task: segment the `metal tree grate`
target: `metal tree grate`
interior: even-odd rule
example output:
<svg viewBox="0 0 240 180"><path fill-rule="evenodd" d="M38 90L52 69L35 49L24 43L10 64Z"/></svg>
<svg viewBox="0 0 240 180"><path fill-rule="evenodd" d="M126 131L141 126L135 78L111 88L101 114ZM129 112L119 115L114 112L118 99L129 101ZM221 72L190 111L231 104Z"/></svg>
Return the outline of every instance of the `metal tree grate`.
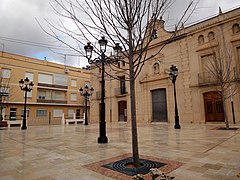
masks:
<svg viewBox="0 0 240 180"><path fill-rule="evenodd" d="M133 160L133 158L131 157L124 159L111 163L103 165L101 166L118 172L131 176L133 176L137 174L147 174L150 170L152 168L159 168L165 165L167 165L166 164L149 160L141 159L140 160L140 167L137 168L133 167L128 167L128 165L132 164Z"/></svg>

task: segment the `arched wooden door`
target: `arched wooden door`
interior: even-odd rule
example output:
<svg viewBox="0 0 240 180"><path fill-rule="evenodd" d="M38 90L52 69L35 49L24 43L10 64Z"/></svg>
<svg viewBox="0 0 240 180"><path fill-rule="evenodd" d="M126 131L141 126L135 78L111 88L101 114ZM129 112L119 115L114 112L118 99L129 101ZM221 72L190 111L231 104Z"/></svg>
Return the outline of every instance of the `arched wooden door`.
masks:
<svg viewBox="0 0 240 180"><path fill-rule="evenodd" d="M221 94L218 92L208 92L203 94L204 98L205 114L206 122L224 122L224 117L223 104Z"/></svg>

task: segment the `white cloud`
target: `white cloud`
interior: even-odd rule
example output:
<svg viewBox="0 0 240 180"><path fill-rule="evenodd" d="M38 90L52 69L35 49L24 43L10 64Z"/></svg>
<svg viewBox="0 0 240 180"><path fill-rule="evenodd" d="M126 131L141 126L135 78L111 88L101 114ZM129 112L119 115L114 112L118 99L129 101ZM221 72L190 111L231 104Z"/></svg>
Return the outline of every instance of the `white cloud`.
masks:
<svg viewBox="0 0 240 180"><path fill-rule="evenodd" d="M36 18L42 23L44 22L43 18L53 21L57 22L59 18L54 12L50 5L48 0L0 0L0 23L1 27L0 36L0 52L1 50L3 42L5 46L5 51L28 56L35 57L42 59L46 56L49 60L65 63L63 60L63 55L56 54L50 51L46 48L42 48L34 46L26 45L22 43L10 42L5 40L1 37L5 37L43 43L47 44L60 45L55 40L43 32L37 23L35 19ZM230 8L235 7L240 5L239 0L201 0L198 7L189 20L191 22L205 18L214 15L218 12L218 7L221 6L224 12ZM173 6L170 10L164 17L167 22L165 23L173 24L176 22L178 17L180 17L187 4L190 0L177 0ZM67 62L69 64L78 66L84 66L86 63L86 59L82 58L79 64L79 57L69 56ZM71 22L63 22L69 27L76 28ZM63 53L72 53L68 51Z"/></svg>

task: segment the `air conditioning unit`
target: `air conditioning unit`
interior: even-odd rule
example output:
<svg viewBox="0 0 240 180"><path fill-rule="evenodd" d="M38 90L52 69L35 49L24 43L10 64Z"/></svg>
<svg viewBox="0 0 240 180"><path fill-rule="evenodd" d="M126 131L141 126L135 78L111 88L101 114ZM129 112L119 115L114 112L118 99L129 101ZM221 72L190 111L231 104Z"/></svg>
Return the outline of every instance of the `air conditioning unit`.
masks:
<svg viewBox="0 0 240 180"><path fill-rule="evenodd" d="M69 69L64 69L64 71L66 74L69 73Z"/></svg>
<svg viewBox="0 0 240 180"><path fill-rule="evenodd" d="M43 99L44 101L45 97L46 96L39 96L39 99Z"/></svg>

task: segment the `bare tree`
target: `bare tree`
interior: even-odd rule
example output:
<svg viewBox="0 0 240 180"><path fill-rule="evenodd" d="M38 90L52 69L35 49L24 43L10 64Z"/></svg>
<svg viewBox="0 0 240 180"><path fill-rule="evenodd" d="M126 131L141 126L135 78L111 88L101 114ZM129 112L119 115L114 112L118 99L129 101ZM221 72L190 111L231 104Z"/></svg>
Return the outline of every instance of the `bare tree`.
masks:
<svg viewBox="0 0 240 180"><path fill-rule="evenodd" d="M171 41L165 41L158 44L158 46L153 54L149 55L149 47L153 47L153 36L161 19L164 14L174 2L174 0L94 0L54 0L52 7L60 17L72 21L71 28L66 23L66 21L60 20L58 24L47 21L49 29L43 28L44 31L62 43L78 52L84 56L83 47L87 42L96 42L99 38L99 36L105 36L109 43L109 47L114 47L118 42L122 47L122 59L127 65L126 73L130 82L131 115L132 133L132 141L133 163L135 167L140 167L139 157L137 131L135 92L135 80L141 71L145 63L145 62L159 54L164 46ZM174 39L176 35L179 26L183 21L187 20L187 16L191 14L191 9L194 5L192 1L189 1L189 4L183 14L176 26L175 30L171 34L169 40ZM70 37L77 45L76 47L66 41L66 37ZM101 52L95 49L96 53L100 56Z"/></svg>
<svg viewBox="0 0 240 180"><path fill-rule="evenodd" d="M238 73L237 68L234 67L235 63L234 62L233 55L232 51L228 48L218 43L215 48L211 48L208 55L207 54L204 64L203 62L203 67L205 71L205 76L208 76L209 82L216 86L217 90L220 94L222 99L223 105L223 109L224 117L226 125L226 129L229 129L229 122L226 109L227 105L227 99L232 98L232 96L238 93L238 87L236 81L238 77Z"/></svg>

